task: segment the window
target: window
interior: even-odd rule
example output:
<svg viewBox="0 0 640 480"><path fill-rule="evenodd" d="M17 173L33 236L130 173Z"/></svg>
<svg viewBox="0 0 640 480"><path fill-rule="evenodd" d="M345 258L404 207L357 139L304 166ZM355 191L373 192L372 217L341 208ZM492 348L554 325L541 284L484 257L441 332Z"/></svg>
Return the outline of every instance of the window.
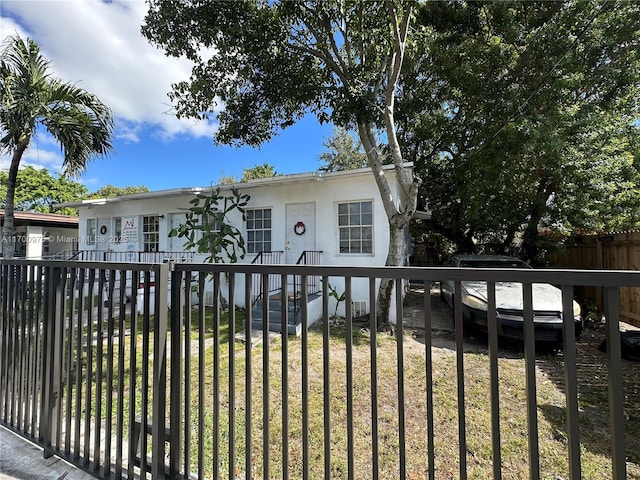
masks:
<svg viewBox="0 0 640 480"><path fill-rule="evenodd" d="M246 224L247 234L247 249L248 253L255 253L271 251L271 208L255 209L247 210Z"/></svg>
<svg viewBox="0 0 640 480"><path fill-rule="evenodd" d="M159 216L143 216L143 240L144 252L157 252L159 249Z"/></svg>
<svg viewBox="0 0 640 480"><path fill-rule="evenodd" d="M209 227L210 229L210 233L214 235L220 235L220 223L214 219L214 215L219 212L215 212L213 213L204 213L201 218L201 223L203 228L202 233L202 237L204 237L206 232L205 226L210 223ZM216 247L216 253L220 253L222 250L221 244Z"/></svg>
<svg viewBox="0 0 640 480"><path fill-rule="evenodd" d="M113 220L113 241L116 243L121 243L123 242L122 233L122 218L120 217L114 217Z"/></svg>
<svg viewBox="0 0 640 480"><path fill-rule="evenodd" d="M338 203L339 253L352 254L369 254L373 253L372 242L372 201Z"/></svg>
<svg viewBox="0 0 640 480"><path fill-rule="evenodd" d="M87 219L86 228L86 239L85 243L88 245L94 245L97 243L96 220L95 218L91 219Z"/></svg>

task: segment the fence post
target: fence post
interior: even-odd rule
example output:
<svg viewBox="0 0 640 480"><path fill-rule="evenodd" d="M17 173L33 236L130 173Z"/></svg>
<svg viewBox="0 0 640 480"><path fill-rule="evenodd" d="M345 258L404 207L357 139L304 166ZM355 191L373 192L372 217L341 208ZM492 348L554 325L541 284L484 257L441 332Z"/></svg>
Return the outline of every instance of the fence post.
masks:
<svg viewBox="0 0 640 480"><path fill-rule="evenodd" d="M10 388L9 385L11 363L13 356L10 334L12 327L13 309L12 300L10 300L12 289L12 282L14 266L2 263L1 288L0 295L2 299L2 316L0 319L0 390L0 418L7 423L8 417Z"/></svg>
<svg viewBox="0 0 640 480"><path fill-rule="evenodd" d="M40 438L43 442L44 450L44 458L50 458L53 454L52 443L58 434L57 430L61 391L61 383L60 370L55 363L60 357L64 315L59 307L64 295L63 268L56 266L48 266L44 268L45 302L43 316L43 352L40 369L42 373L41 385L43 390L41 408L41 426L39 430Z"/></svg>
<svg viewBox="0 0 640 480"><path fill-rule="evenodd" d="M169 471L171 477L177 476L180 468L181 433L183 416L182 407L182 371L183 363L182 359L183 321L181 296L182 290L183 272L174 270L174 261L168 262L171 278L171 341L170 345L171 359L170 370L171 374L170 387L170 433L169 437L170 449ZM189 426L189 418L184 418L185 424Z"/></svg>
<svg viewBox="0 0 640 480"><path fill-rule="evenodd" d="M152 405L152 461L151 470L153 480L165 479L166 400L167 365L167 340L168 314L167 295L169 268L168 264L159 264L152 267L155 279L154 312L154 335ZM145 278L146 283L150 280Z"/></svg>

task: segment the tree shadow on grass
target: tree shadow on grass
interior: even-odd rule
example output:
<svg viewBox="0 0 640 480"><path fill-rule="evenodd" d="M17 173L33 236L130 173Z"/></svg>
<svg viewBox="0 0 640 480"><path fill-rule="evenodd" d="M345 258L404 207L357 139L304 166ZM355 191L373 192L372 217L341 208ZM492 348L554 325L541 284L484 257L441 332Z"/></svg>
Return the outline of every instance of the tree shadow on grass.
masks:
<svg viewBox="0 0 640 480"><path fill-rule="evenodd" d="M576 367L578 391L580 438L581 444L593 453L610 456L611 438L609 411L608 369L606 354L600 351L599 347L606 333L602 327L586 329L577 341L576 350ZM638 364L623 359L620 366L623 384L625 441L627 460L640 470L640 369ZM537 356L536 365L539 371L554 384L557 389L566 394L564 354L560 351L552 353L543 353ZM564 405L539 405L539 409L548 421L554 425L558 431L566 433L566 411Z"/></svg>

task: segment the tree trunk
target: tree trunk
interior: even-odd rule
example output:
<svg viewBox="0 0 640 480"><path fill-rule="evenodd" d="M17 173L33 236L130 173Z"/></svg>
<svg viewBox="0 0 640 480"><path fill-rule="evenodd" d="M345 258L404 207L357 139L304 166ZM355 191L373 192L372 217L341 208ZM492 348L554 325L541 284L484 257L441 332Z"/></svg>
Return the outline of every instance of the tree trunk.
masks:
<svg viewBox="0 0 640 480"><path fill-rule="evenodd" d="M378 187L389 225L389 246L385 266L399 266L403 264L404 242L405 236L404 229L409 223L415 212L417 204L419 181L407 173L402 163L399 148L393 149L394 165L398 183L404 194L403 202L399 202L393 193L386 177L376 143L372 125L364 122L358 125L360 138L367 154L368 160ZM378 330L390 330L389 313L393 283L392 279L382 279L378 292L377 305L377 324Z"/></svg>
<svg viewBox="0 0 640 480"><path fill-rule="evenodd" d="M522 246L523 260L534 262L539 252L537 243L538 235L538 225L541 217L537 215L535 217L531 217L523 234Z"/></svg>
<svg viewBox="0 0 640 480"><path fill-rule="evenodd" d="M391 306L394 283L393 279L383 278L381 281L378 292L377 305L378 306L376 322L378 331L389 330L389 314ZM395 225L394 219L390 219L389 226L389 231L390 235L389 242L389 246L385 266L399 266L404 264L404 260L403 255L405 251L404 245L405 235L404 226Z"/></svg>
<svg viewBox="0 0 640 480"><path fill-rule="evenodd" d="M525 261L535 262L539 253L538 242L538 227L541 220L546 212L546 205L553 192L552 186L549 180L545 178L540 183L538 187L537 197L534 201L535 203L531 209L529 219L523 235L522 246L522 250Z"/></svg>
<svg viewBox="0 0 640 480"><path fill-rule="evenodd" d="M7 189L5 201L5 205L4 224L2 234L3 250L3 257L6 259L13 259L15 252L15 240L14 213L15 190L19 164L23 154L27 147L25 144L19 144L13 154L7 180Z"/></svg>
<svg viewBox="0 0 640 480"><path fill-rule="evenodd" d="M456 253L460 253L471 254L476 253L476 245L473 240L473 234L466 235L459 232L453 239L456 245Z"/></svg>

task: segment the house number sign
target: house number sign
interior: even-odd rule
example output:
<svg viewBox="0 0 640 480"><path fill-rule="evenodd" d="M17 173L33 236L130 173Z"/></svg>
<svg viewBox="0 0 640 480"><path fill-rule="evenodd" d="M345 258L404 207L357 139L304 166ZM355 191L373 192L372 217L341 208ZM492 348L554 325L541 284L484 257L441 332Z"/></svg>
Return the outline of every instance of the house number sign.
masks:
<svg viewBox="0 0 640 480"><path fill-rule="evenodd" d="M303 235L305 233L306 229L306 228L305 224L301 221L300 221L295 224L294 229L295 234L299 235Z"/></svg>

